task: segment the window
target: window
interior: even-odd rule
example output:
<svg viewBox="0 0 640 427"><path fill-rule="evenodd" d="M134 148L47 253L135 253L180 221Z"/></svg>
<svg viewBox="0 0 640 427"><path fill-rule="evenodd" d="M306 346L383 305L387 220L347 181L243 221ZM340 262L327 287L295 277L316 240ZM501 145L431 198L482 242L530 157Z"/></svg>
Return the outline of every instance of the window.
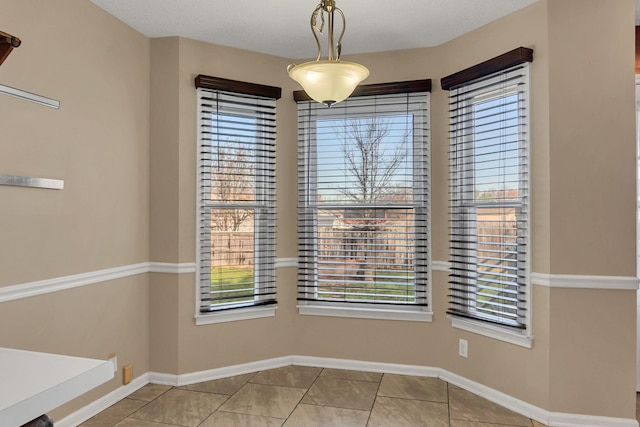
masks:
<svg viewBox="0 0 640 427"><path fill-rule="evenodd" d="M376 317L386 309L385 318L428 320L428 283L430 279L429 200L429 94L422 86L421 92L401 93L353 97L329 108L314 102L298 102L298 166L299 300L302 313L352 316L357 317Z"/></svg>
<svg viewBox="0 0 640 427"><path fill-rule="evenodd" d="M268 306L276 303L274 266L275 258L275 110L279 89L202 76L196 79L198 99L199 135L198 168L198 260L197 279L199 290L199 314L218 313L231 309L251 309L254 313L257 306Z"/></svg>
<svg viewBox="0 0 640 427"><path fill-rule="evenodd" d="M450 256L451 266L450 285L451 289L449 314L455 319L468 319L505 328L522 335L529 335L529 186L528 77L529 62L522 62L450 87Z"/></svg>

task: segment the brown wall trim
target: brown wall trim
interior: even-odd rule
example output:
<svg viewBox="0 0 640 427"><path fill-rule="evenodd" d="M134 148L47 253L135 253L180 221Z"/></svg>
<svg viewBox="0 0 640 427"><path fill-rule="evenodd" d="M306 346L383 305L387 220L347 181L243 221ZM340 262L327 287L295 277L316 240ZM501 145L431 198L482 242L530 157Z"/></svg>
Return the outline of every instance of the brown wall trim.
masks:
<svg viewBox="0 0 640 427"><path fill-rule="evenodd" d="M357 87L351 96L355 97L360 96L366 96L392 94L422 92L430 92L432 87L432 79L424 79L420 80L376 84L362 85ZM293 97L296 102L313 100L303 90L293 91Z"/></svg>
<svg viewBox="0 0 640 427"><path fill-rule="evenodd" d="M533 62L533 50L524 47L520 47L511 51L466 69L448 76L441 79L441 86L443 90L448 90L454 87L468 82L525 62Z"/></svg>
<svg viewBox="0 0 640 427"><path fill-rule="evenodd" d="M261 96L276 99L280 99L282 90L278 87L257 84L221 78L202 75L198 75L195 79L195 84L196 88L202 88L214 90L221 90L257 96Z"/></svg>

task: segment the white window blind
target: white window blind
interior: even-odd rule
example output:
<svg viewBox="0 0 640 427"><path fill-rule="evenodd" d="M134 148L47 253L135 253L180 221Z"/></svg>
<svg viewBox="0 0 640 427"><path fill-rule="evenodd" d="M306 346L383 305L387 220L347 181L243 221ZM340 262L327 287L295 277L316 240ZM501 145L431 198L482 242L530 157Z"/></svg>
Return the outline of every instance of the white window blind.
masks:
<svg viewBox="0 0 640 427"><path fill-rule="evenodd" d="M450 88L450 256L451 266L449 315L480 320L522 330L528 329L530 248L529 235L529 63L524 62L463 83Z"/></svg>
<svg viewBox="0 0 640 427"><path fill-rule="evenodd" d="M352 97L329 108L315 102L298 102L298 182L299 288L298 299L302 304L323 303L356 306L386 305L401 306L428 306L427 289L430 273L429 190L429 92L416 92Z"/></svg>
<svg viewBox="0 0 640 427"><path fill-rule="evenodd" d="M272 97L205 88L197 82L198 93L199 141L198 163L198 213L199 261L198 272L200 311L204 313L227 309L274 304L276 300L274 265L275 259L275 173L276 99Z"/></svg>

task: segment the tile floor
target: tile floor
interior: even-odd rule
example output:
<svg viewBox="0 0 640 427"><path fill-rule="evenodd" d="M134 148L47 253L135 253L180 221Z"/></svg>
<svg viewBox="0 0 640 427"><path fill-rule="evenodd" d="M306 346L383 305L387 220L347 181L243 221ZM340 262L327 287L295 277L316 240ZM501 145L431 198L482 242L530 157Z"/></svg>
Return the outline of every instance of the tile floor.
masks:
<svg viewBox="0 0 640 427"><path fill-rule="evenodd" d="M338 426L342 427L371 426L400 427L404 426L481 427L543 427L538 423L439 379L431 378L296 366L285 367L180 387L149 384L82 424L82 427L167 427L171 426L200 427L225 426L260 427L283 426Z"/></svg>

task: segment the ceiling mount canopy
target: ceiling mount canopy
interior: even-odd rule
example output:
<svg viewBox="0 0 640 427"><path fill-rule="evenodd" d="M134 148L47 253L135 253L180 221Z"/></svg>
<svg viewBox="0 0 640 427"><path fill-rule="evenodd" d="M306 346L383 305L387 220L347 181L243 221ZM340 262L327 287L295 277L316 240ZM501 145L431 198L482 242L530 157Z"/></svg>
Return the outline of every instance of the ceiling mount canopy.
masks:
<svg viewBox="0 0 640 427"><path fill-rule="evenodd" d="M321 0L311 15L310 26L317 44L318 52L316 60L297 65L293 64L289 65L287 69L290 77L299 83L311 98L328 106L346 99L354 91L358 84L369 76L369 69L359 64L340 60L342 41L346 26L346 20L342 11L336 7L334 0ZM321 61L322 51L321 43L316 32L322 34L325 24L325 14L328 28L328 52L327 59ZM342 29L337 42L334 45L334 16L337 11L342 19Z"/></svg>

